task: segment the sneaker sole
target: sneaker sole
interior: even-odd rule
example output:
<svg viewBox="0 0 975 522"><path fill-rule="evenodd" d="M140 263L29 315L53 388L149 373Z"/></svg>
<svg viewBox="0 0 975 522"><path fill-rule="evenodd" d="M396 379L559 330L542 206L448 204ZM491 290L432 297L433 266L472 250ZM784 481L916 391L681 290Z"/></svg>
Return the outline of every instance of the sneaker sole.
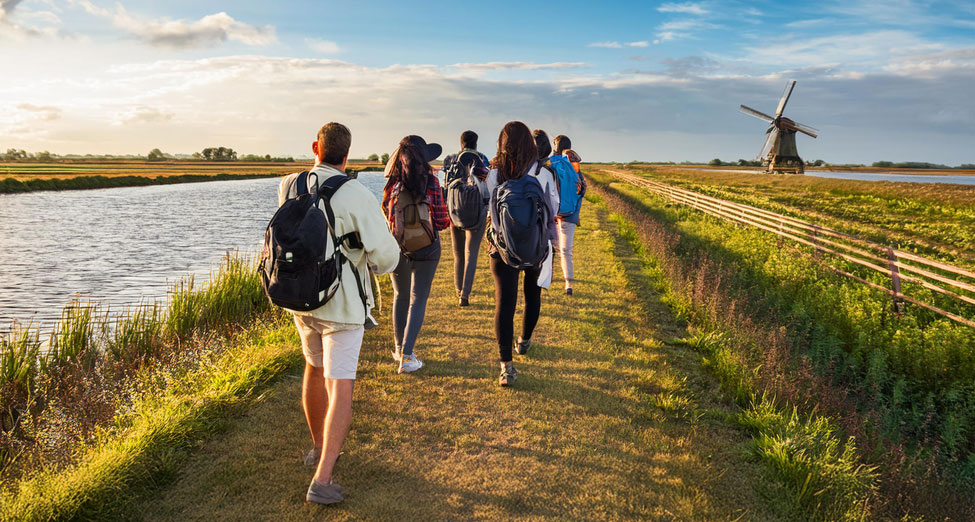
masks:
<svg viewBox="0 0 975 522"><path fill-rule="evenodd" d="M406 369L401 366L398 370L398 374L412 373L417 371L423 368L425 364L421 364L419 367L412 369Z"/></svg>

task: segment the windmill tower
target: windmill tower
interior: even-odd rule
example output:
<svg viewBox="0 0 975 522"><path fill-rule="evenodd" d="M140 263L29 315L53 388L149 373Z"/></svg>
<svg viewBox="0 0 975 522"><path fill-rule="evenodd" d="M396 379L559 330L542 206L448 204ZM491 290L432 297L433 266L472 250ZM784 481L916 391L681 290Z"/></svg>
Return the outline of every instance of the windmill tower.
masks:
<svg viewBox="0 0 975 522"><path fill-rule="evenodd" d="M762 160L767 173L804 174L804 164L798 153L795 140L796 133L801 132L814 138L818 137L818 130L796 122L782 115L796 83L794 79L788 84L780 101L774 117L768 115L744 105L740 106L740 111L769 123L765 144L759 156Z"/></svg>

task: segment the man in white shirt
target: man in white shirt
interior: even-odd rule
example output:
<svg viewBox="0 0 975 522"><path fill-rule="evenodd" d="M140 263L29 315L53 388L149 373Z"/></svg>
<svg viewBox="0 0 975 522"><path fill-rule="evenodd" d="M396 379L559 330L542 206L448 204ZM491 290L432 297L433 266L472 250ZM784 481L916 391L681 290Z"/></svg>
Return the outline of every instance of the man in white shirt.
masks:
<svg viewBox="0 0 975 522"><path fill-rule="evenodd" d="M307 312L293 312L306 362L302 391L302 403L314 445L304 460L307 465L316 466L316 472L306 495L307 501L325 504L340 502L344 497L340 486L332 482L332 472L351 423L353 389L359 355L365 328L376 325L370 314L375 301L370 282L370 267L378 274L392 272L399 262L400 247L389 232L378 202L373 194L356 180L350 180L341 187L330 201L336 222L331 224L337 237L357 237L355 244L345 243L341 247L349 262L342 271L342 278L336 294L321 307ZM332 122L322 127L312 148L318 162L306 182L317 179L319 187L332 176L343 176L351 143L351 132L344 125ZM293 173L281 181L278 192L279 205L296 196L298 175Z"/></svg>

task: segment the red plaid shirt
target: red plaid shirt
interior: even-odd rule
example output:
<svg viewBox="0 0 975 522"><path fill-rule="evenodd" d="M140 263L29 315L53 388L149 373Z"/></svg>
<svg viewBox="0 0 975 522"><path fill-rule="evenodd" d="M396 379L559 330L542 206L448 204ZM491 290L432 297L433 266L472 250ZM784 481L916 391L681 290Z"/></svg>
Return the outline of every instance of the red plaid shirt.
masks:
<svg viewBox="0 0 975 522"><path fill-rule="evenodd" d="M431 221L436 231L440 231L449 227L451 223L449 217L447 208L443 198L443 193L438 180L435 176L431 174L428 179L428 184L426 198L430 205ZM391 218L392 206L398 196L402 186L400 183L387 183L384 189L383 194L382 208L389 221Z"/></svg>

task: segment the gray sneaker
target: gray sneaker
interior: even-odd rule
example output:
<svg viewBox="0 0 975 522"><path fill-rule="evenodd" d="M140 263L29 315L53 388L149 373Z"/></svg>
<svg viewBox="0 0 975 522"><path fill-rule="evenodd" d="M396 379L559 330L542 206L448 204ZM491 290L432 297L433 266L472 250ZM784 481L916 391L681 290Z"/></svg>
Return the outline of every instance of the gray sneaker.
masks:
<svg viewBox="0 0 975 522"><path fill-rule="evenodd" d="M501 373L499 377L499 385L502 387L508 387L513 384L517 377L517 372L514 367L513 363L509 362L507 363L501 362Z"/></svg>
<svg viewBox="0 0 975 522"><path fill-rule="evenodd" d="M526 355L528 352L531 345L531 340L523 340L519 339L516 346L516 352L520 355Z"/></svg>
<svg viewBox="0 0 975 522"><path fill-rule="evenodd" d="M308 452L304 458L304 465L311 467L317 467L319 463L321 456L321 450L317 448L312 448Z"/></svg>
<svg viewBox="0 0 975 522"><path fill-rule="evenodd" d="M344 497L342 489L338 484L333 483L323 484L318 482L313 479L308 489L306 496L306 501L325 505L337 503L343 501Z"/></svg>

